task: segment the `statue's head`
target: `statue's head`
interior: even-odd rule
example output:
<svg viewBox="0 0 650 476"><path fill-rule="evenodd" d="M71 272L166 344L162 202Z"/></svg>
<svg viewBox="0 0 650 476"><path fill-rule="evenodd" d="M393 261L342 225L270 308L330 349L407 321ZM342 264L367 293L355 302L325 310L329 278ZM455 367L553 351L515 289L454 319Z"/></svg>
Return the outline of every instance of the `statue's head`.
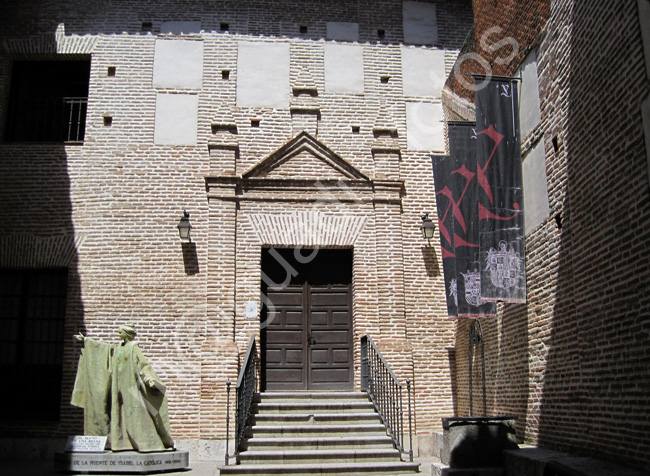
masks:
<svg viewBox="0 0 650 476"><path fill-rule="evenodd" d="M129 325L120 325L118 329L119 334L122 339L128 341L132 341L135 337L137 333L134 327L133 327Z"/></svg>

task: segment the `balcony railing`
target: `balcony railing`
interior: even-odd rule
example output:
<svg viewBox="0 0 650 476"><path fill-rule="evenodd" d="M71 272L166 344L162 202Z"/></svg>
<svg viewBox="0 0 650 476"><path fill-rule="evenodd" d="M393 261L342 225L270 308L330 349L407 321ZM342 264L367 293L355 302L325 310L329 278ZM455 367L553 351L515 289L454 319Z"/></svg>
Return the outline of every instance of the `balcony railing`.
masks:
<svg viewBox="0 0 650 476"><path fill-rule="evenodd" d="M84 97L19 97L10 99L7 120L7 128L6 141L11 142L80 142L84 140L88 99Z"/></svg>

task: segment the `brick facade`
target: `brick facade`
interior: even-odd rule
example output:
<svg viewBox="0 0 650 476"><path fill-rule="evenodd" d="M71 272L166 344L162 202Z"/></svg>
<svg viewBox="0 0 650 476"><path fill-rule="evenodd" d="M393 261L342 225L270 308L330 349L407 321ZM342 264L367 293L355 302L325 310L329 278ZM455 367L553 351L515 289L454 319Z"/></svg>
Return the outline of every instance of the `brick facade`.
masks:
<svg viewBox="0 0 650 476"><path fill-rule="evenodd" d="M475 36L467 42L462 53L476 52L485 58L495 74L516 75L523 59L532 49L537 51L541 121L528 136L522 138L522 157L540 143L544 147L550 211L546 220L527 234L528 305L500 305L498 319L483 321L487 365L488 413L517 415L518 435L527 443L590 454L649 469L648 453L648 399L644 399L650 379L647 360L649 302L645 290L650 286L648 255L650 207L648 199L649 189L640 104L650 93L640 27L648 18L640 18L635 2L609 1L595 3L571 0L515 2L474 1ZM453 75L448 80L445 101L448 117L472 119L472 94ZM499 64L480 45L481 34L494 25L504 29L490 41L515 38L520 53L507 64ZM468 367L467 353L457 354L458 382L466 386ZM467 348L469 322L458 322L457 349ZM469 412L466 388L459 389L459 413ZM472 60L462 64L462 71L485 72ZM505 59L512 51L505 46L496 57Z"/></svg>
<svg viewBox="0 0 650 476"><path fill-rule="evenodd" d="M429 152L407 148L406 104L441 106L441 95L404 95L402 52L407 47L434 53L443 51L446 68L435 73L443 78L448 74L471 22L471 3L435 1L438 31L436 44L403 46L402 1L362 2L282 2L122 2L118 3L12 2L3 13L0 58L0 92L8 96L12 64L18 60L92 59L84 144L9 142L0 144L0 218L6 226L1 235L0 268L67 267L70 272L65 326L61 417L58 422L1 422L0 434L6 437L62 437L82 431L82 412L69 404L80 349L71 336L80 331L104 341L117 341L116 326L127 321L137 328L139 344L167 386L173 437L206 445L225 436L226 380L234 381L250 335L260 335L260 320L245 318L245 303L260 300L260 263L262 246L354 248L353 312L355 388L359 388L359 337L371 334L402 381L413 379L417 435L426 436L440 428L440 418L454 413L452 381L456 324L445 316L439 252L420 237L421 214L435 210ZM289 50L288 107L238 106L239 58L242 44L283 45ZM354 44L363 49L363 93L352 94L328 92L324 69L326 44ZM203 61L198 83L168 82L156 70L163 39L202 43ZM158 120L162 98L198 100L196 134L185 134L186 144L165 144ZM328 21L358 25L358 41L335 41L327 39ZM180 243L176 226L184 209L191 213L192 243ZM281 149L305 131L300 154L282 156ZM195 44L182 43L190 51L198 51ZM179 116L178 130L186 126ZM7 119L5 104L0 117Z"/></svg>

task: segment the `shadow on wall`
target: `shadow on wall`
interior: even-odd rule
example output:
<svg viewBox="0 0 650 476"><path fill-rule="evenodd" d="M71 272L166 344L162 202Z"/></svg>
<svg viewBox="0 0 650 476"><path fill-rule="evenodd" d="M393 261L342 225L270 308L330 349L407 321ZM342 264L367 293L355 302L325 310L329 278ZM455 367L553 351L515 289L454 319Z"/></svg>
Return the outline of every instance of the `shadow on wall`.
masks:
<svg viewBox="0 0 650 476"><path fill-rule="evenodd" d="M427 274L430 277L436 277L440 275L440 267L437 259L436 250L436 246L422 246L421 250Z"/></svg>
<svg viewBox="0 0 650 476"><path fill-rule="evenodd" d="M516 417L515 427L519 442L524 440L527 411L529 367L528 355L527 314L525 305L506 305L500 318L481 318L485 360L487 415L511 415ZM470 319L459 319L457 324L455 360L457 369L455 383L454 404L457 416L483 415L482 376L482 359L480 345L474 346L472 364L472 403L473 411L470 411L469 365L469 347Z"/></svg>
<svg viewBox="0 0 650 476"><path fill-rule="evenodd" d="M15 315L3 311L3 325L17 329L17 334L7 333L3 336L3 347L16 350L8 361L5 352L0 367L0 379L11 382L12 390L2 393L1 402L0 436L62 437L83 432L83 412L69 405L80 348L72 339L73 333L84 332L84 309L81 297L81 283L78 271L78 248L83 242L83 237L76 236L73 223L67 153L63 144L6 144L0 144L0 218L4 226L0 239L0 264L4 277L2 288L6 303L14 302L22 310ZM37 430L27 422L39 421Z"/></svg>
<svg viewBox="0 0 650 476"><path fill-rule="evenodd" d="M447 349L450 369L450 375L452 396L453 406L453 412L454 416L458 416L458 378L457 373L456 352L456 348L452 347Z"/></svg>
<svg viewBox="0 0 650 476"><path fill-rule="evenodd" d="M566 194L564 203L556 300L554 304L540 413L539 444L567 451L578 451L648 469L650 465L650 403L648 399L650 368L647 364L650 304L647 297L650 281L646 254L650 240L650 204L639 102L648 92L636 2L604 1L597 8L588 0L561 1L566 7L558 10L556 30L570 32L569 43L562 48L570 54L562 68L568 76L558 78L559 88L567 93L566 129L553 138L560 144L553 166L561 170L563 160L566 164ZM559 56L550 61L563 62Z"/></svg>
<svg viewBox="0 0 650 476"><path fill-rule="evenodd" d="M185 271L186 275L195 275L200 273L200 270L196 244L192 242L185 243L181 243L183 259Z"/></svg>
<svg viewBox="0 0 650 476"><path fill-rule="evenodd" d="M464 422L452 423L449 428L445 430L443 455L443 462L447 462L451 468L477 468L502 467L504 463L503 451L508 450L518 449L515 436L515 431L509 422L484 422L474 421L472 422ZM448 450L448 461L444 461L447 457Z"/></svg>
<svg viewBox="0 0 650 476"><path fill-rule="evenodd" d="M348 42L375 42L385 44L403 44L403 28L384 29L386 25L395 24L394 19L403 17L402 2L386 0L376 3L374 9L364 12L357 2L338 2L335 6L329 2L317 2L310 6L310 13L305 16L305 4L300 0L285 0L282 5L287 8L270 11L269 5L263 2L222 2L216 14L212 2L198 1L184 5L180 11L176 2L160 1L151 3L139 2L131 4L120 4L119 13L110 10L116 7L109 2L94 3L90 6L76 5L75 9L63 11L58 4L41 4L33 8L27 8L20 2L3 2L3 17L0 21L0 32L12 31L12 26L28 24L34 21L36 9L41 18L49 18L50 25L38 23L39 31L55 31L58 25L64 25L65 35L136 35L149 36L171 31L187 34L202 32L223 34L232 36L322 40L327 39L326 23L339 21L368 22L360 25L359 38ZM471 22L472 9L471 0L457 0L453 2L436 2L437 18L449 20L438 25L438 38L435 46L442 46L452 49L459 49L462 45ZM161 14L161 10L170 9L181 18L201 19L201 21L163 21L173 17L174 13ZM313 18L319 21L307 22L305 18ZM267 21L256 21L263 17Z"/></svg>

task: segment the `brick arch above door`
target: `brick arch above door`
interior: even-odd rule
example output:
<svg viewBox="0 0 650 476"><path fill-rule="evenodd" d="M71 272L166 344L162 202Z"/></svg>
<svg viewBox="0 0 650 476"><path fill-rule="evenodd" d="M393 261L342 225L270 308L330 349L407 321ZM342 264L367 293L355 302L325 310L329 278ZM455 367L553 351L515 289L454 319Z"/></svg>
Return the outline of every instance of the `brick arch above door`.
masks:
<svg viewBox="0 0 650 476"><path fill-rule="evenodd" d="M308 211L295 211L286 213L254 214L247 216L259 239L260 244L270 246L298 246L311 247L315 246L336 247L352 247L358 239L366 221L366 216L355 214L329 214L314 210Z"/></svg>

